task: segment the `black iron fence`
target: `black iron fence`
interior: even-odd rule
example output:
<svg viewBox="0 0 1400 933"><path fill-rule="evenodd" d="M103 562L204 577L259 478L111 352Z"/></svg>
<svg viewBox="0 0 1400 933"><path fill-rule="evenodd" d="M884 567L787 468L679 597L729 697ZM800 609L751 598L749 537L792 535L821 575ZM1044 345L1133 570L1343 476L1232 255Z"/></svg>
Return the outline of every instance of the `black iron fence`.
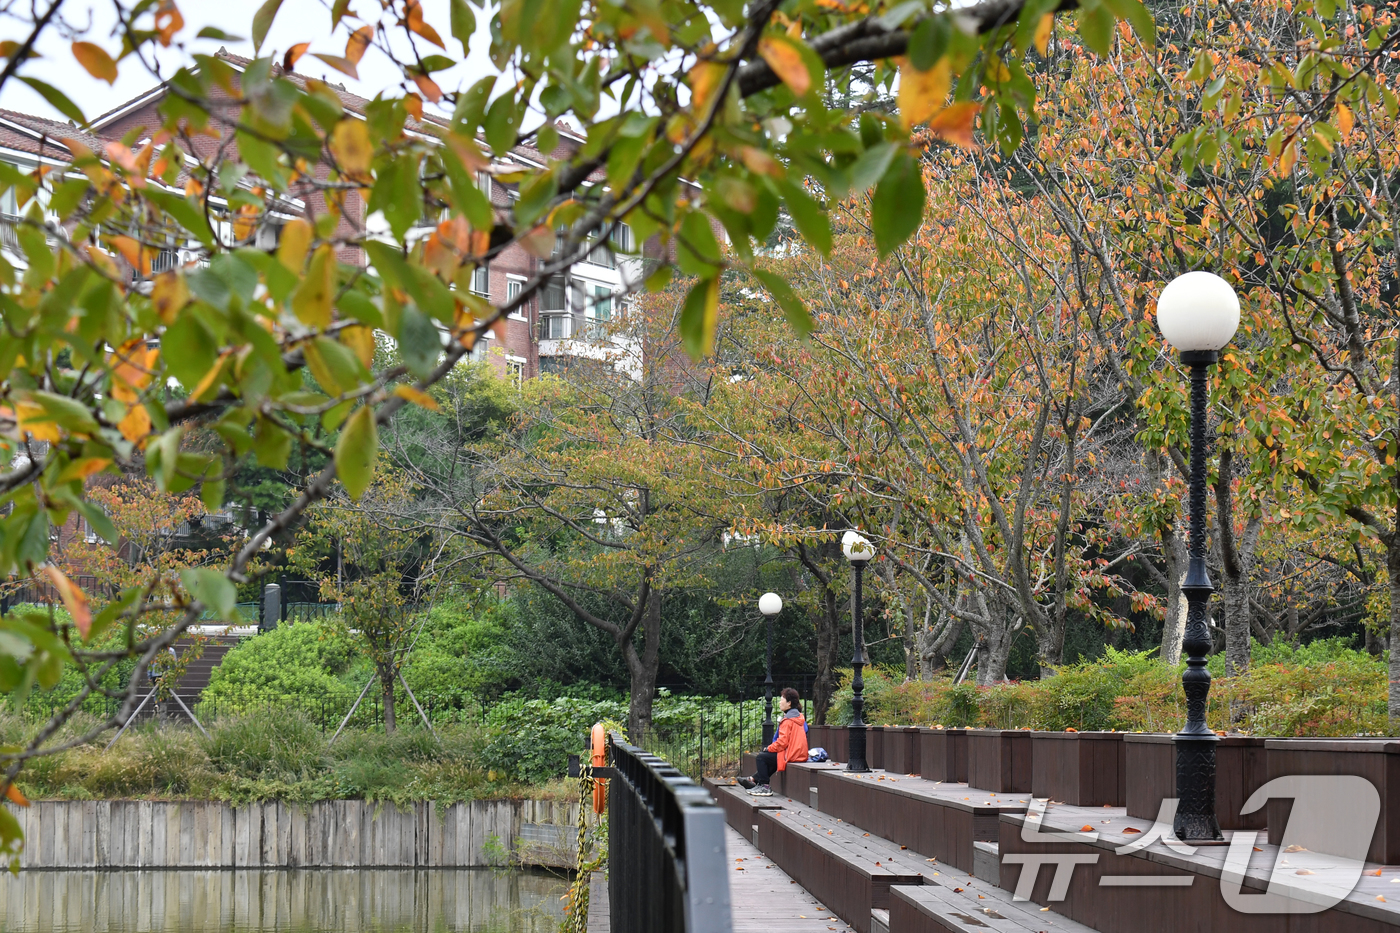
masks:
<svg viewBox="0 0 1400 933"><path fill-rule="evenodd" d="M680 933L731 933L732 923L723 812L704 789L665 761L627 742L616 732L609 737L614 778L609 782L608 808L610 929L616 933L652 933L665 930Z"/></svg>

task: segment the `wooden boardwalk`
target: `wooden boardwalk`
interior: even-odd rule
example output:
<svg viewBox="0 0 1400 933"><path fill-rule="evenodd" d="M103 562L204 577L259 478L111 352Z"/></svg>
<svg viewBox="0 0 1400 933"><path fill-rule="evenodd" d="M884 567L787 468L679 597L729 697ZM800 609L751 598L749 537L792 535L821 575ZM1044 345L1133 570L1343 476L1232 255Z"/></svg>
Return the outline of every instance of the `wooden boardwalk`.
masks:
<svg viewBox="0 0 1400 933"><path fill-rule="evenodd" d="M854 929L825 909L825 905L773 864L752 844L731 827L726 826L726 841L731 872L730 879L734 933L849 933Z"/></svg>

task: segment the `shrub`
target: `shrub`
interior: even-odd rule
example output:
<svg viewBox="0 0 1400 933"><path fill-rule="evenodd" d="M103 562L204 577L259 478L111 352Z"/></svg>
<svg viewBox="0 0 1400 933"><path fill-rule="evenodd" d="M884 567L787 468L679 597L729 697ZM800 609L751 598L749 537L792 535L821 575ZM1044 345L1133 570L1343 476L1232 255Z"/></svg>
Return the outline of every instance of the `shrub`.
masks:
<svg viewBox="0 0 1400 933"><path fill-rule="evenodd" d="M325 751L325 739L317 727L299 712L285 711L274 715L252 715L223 720L214 725L207 746L209 761L219 771L251 777L290 780L302 778L320 769Z"/></svg>
<svg viewBox="0 0 1400 933"><path fill-rule="evenodd" d="M482 749L480 760L484 767L512 779L528 783L542 783L564 772L569 754L578 752L584 745L584 736L597 721L626 719L627 704L614 701L592 701L563 697L552 700L532 700L507 696L488 711L485 724L489 738Z"/></svg>
<svg viewBox="0 0 1400 933"><path fill-rule="evenodd" d="M268 703L297 699L314 699L343 693L345 689L337 675L345 671L356 657L354 647L346 640L335 635L333 627L322 621L280 626L272 631L245 640L228 652L212 673L209 684L200 700L215 705L223 703Z"/></svg>

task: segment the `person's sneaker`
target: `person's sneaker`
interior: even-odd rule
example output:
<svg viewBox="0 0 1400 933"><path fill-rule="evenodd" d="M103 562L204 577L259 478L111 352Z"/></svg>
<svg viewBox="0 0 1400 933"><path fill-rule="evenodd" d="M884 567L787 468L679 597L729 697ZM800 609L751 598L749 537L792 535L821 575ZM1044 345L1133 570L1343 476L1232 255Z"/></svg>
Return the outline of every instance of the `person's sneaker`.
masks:
<svg viewBox="0 0 1400 933"><path fill-rule="evenodd" d="M749 790L748 789L748 794L754 796L760 796L764 797L773 796L773 793L769 785L759 785Z"/></svg>
<svg viewBox="0 0 1400 933"><path fill-rule="evenodd" d="M736 783L740 786L746 789L753 789L756 785L755 781L751 778L741 776L736 779Z"/></svg>

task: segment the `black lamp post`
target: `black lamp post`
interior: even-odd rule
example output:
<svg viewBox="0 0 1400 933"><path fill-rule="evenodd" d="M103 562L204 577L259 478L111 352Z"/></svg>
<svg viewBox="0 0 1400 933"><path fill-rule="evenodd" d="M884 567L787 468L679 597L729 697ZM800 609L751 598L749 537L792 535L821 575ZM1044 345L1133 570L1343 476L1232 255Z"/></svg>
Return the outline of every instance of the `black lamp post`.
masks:
<svg viewBox="0 0 1400 933"><path fill-rule="evenodd" d="M1223 841L1215 806L1217 737L1206 722L1206 709L1211 680L1205 660L1213 644L1208 625L1209 600L1213 590L1206 568L1206 472L1209 453L1207 445L1208 368L1219 360L1219 352L1233 336L1239 323L1239 302L1234 290L1221 277L1198 270L1179 277L1167 285L1158 301L1158 325L1167 341L1181 352L1182 362L1191 367L1191 456L1189 486L1189 564L1182 590L1187 600L1187 619L1182 645L1188 664L1181 680L1187 701L1187 721L1175 738L1177 810L1172 831L1185 843L1217 843Z"/></svg>
<svg viewBox="0 0 1400 933"><path fill-rule="evenodd" d="M849 727L848 772L866 772L870 770L866 761L866 725L863 718L863 668L866 662L863 635L862 581L864 566L874 557L874 546L854 529L843 534L842 545L843 553L852 566L854 573L853 606L853 637L852 722Z"/></svg>
<svg viewBox="0 0 1400 933"><path fill-rule="evenodd" d="M771 718L773 695L772 663L773 643L773 621L775 616L781 612L783 605L782 599L778 594L769 592L759 598L759 610L765 616L767 625L767 635L765 669L765 716L763 724L763 747L765 748L773 742L774 726Z"/></svg>

